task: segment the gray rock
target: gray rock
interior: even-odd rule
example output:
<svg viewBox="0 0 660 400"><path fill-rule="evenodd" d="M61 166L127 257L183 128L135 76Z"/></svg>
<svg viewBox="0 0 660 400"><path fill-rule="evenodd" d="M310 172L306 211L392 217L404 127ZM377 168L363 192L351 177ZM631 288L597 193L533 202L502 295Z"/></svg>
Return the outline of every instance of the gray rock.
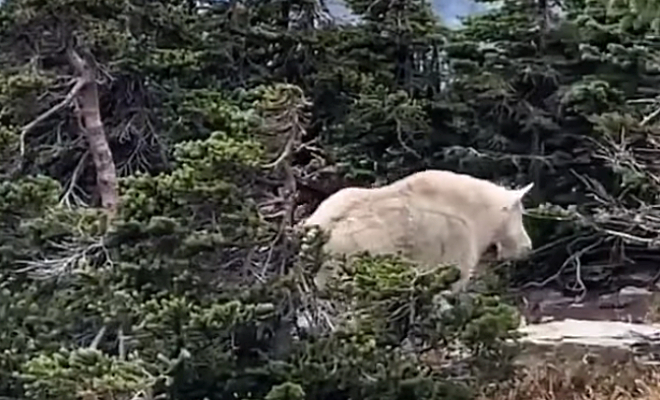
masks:
<svg viewBox="0 0 660 400"><path fill-rule="evenodd" d="M640 341L640 336L649 336L660 335L660 324L634 324L616 321L594 321L567 319L562 321L555 321L523 326L518 330L525 335L519 340L535 344L563 344L567 343L607 347L628 348Z"/></svg>
<svg viewBox="0 0 660 400"><path fill-rule="evenodd" d="M616 308L620 307L619 298L619 293L608 293L600 296L599 295L598 302L598 307L601 308Z"/></svg>
<svg viewBox="0 0 660 400"><path fill-rule="evenodd" d="M651 296L652 292L645 288L641 287L630 286L626 286L619 291L620 296L635 296L642 297Z"/></svg>

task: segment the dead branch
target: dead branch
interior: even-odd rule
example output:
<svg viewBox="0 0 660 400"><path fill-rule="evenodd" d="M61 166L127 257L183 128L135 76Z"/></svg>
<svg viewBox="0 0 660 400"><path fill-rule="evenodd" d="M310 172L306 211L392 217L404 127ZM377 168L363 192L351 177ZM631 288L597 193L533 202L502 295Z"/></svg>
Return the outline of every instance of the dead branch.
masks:
<svg viewBox="0 0 660 400"><path fill-rule="evenodd" d="M124 335L124 331L122 327L121 326L118 330L117 334L119 343L118 344L118 351L119 359L123 361L126 360L126 336Z"/></svg>
<svg viewBox="0 0 660 400"><path fill-rule="evenodd" d="M422 159L421 155L409 146L407 145L403 139L403 129L401 125L401 123L397 118L396 122L396 126L397 138L400 144L405 150L419 159Z"/></svg>
<svg viewBox="0 0 660 400"><path fill-rule="evenodd" d="M88 260L102 254L109 265L110 261L105 245L101 238L95 238L86 243L65 243L61 244L53 243L48 244L59 249L58 253L53 257L35 261L31 260L19 261L19 263L26 266L15 271L18 273L25 273L33 279L39 280L56 279L61 279L85 267Z"/></svg>
<svg viewBox="0 0 660 400"><path fill-rule="evenodd" d="M38 125L52 116L61 111L65 108L70 105L85 85L85 81L80 78L75 80L74 85L62 101L40 115L32 121L21 128L20 135L20 140L19 144L20 148L20 156L24 158L25 152L25 143L26 135Z"/></svg>
<svg viewBox="0 0 660 400"><path fill-rule="evenodd" d="M97 349L98 346L103 337L104 336L107 329L107 326L103 325L93 340L89 347L91 349Z"/></svg>
<svg viewBox="0 0 660 400"><path fill-rule="evenodd" d="M594 204L584 204L575 222L580 226L579 232L592 231L580 240L594 240L594 243L577 251L568 246L568 257L555 274L539 282L529 282L522 287L534 287L545 286L567 272L568 267L574 267L575 279L568 289L580 292L580 298L586 294L585 276L583 276L583 261L593 267L597 267L604 272L588 279L599 279L613 275L606 270L622 266L635 265L637 269L650 269L657 270L657 264L660 260L660 209L653 200L649 205L643 199L660 199L660 165L657 161L660 153L660 142L657 137L643 129L621 129L621 130L599 138L586 138L592 146L592 157L601 160L615 172L621 176L622 185L617 195L610 194L602 184L593 179L571 171L582 184L591 198L595 200ZM548 245L543 250L532 254L537 259L548 256L553 250L563 251L564 243L555 242ZM654 111L643 120L643 125L660 115L660 111Z"/></svg>
<svg viewBox="0 0 660 400"><path fill-rule="evenodd" d="M66 189L60 201L60 205L64 204L68 207L72 207L72 203L71 199L73 199L73 203L84 204L84 202L73 192L77 186L77 182L87 160L89 154L89 150L82 155L73 172Z"/></svg>
<svg viewBox="0 0 660 400"><path fill-rule="evenodd" d="M660 115L660 106L653 111L653 112L646 116L645 116L643 120L641 121L640 126L645 126L659 115Z"/></svg>
<svg viewBox="0 0 660 400"><path fill-rule="evenodd" d="M582 297L586 292L586 288L581 277L581 265L580 258L586 253L592 250L598 246L603 242L603 237L599 238L593 243L575 252L572 251L572 246L578 242L590 238L578 237L568 245L569 252L571 253L561 266L557 272L541 282L528 282L522 286L526 288L532 287L541 288L546 286L550 283L559 279L562 274L567 267L572 263L576 268L576 283L580 289Z"/></svg>

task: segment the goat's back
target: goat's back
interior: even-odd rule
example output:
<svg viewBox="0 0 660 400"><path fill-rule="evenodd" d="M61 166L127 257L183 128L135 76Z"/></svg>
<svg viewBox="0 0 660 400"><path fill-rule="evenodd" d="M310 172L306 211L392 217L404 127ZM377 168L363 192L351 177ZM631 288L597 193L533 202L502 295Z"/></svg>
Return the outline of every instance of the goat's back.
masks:
<svg viewBox="0 0 660 400"><path fill-rule="evenodd" d="M473 214L468 207L480 206L483 202L481 198L487 191L498 187L490 182L450 172L429 170L417 173L379 188L345 188L332 195L305 222L306 226L317 225L331 234L325 249L333 253L348 254L365 251L375 254L385 254L399 253L416 261L432 264L442 262L458 262L466 258L466 253L473 252L471 240L475 228L470 218Z"/></svg>

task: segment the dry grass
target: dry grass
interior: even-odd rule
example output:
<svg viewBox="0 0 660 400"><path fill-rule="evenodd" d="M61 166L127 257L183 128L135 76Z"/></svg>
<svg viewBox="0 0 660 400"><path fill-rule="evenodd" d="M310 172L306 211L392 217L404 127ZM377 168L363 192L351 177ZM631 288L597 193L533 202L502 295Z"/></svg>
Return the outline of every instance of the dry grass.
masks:
<svg viewBox="0 0 660 400"><path fill-rule="evenodd" d="M595 352L588 349L573 347L564 351L555 350L551 353L538 354L525 360L516 378L498 387L485 388L478 400L534 400L538 399L559 400L624 400L631 399L660 400L660 369L656 367L644 366L637 363L626 352L611 350Z"/></svg>
<svg viewBox="0 0 660 400"><path fill-rule="evenodd" d="M660 323L660 297L659 293L655 292L652 296L649 303L648 310L644 318L646 323Z"/></svg>

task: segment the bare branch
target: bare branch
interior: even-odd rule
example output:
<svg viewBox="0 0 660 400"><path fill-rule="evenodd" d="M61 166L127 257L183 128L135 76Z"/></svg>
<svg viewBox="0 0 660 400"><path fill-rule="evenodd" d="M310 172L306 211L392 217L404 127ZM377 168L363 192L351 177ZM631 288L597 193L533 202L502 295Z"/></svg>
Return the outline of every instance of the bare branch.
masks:
<svg viewBox="0 0 660 400"><path fill-rule="evenodd" d="M25 138L28 133L38 125L53 115L59 112L72 103L75 98L83 88L86 83L84 79L77 79L73 87L62 101L51 108L21 128L20 139L20 154L22 158L25 153Z"/></svg>
<svg viewBox="0 0 660 400"><path fill-rule="evenodd" d="M605 240L601 237L599 238L593 243L570 255L564 262L556 273L541 282L528 282L522 286L523 288L532 287L544 287L551 282L557 280L568 266L572 263L576 268L576 284L580 292L582 298L586 293L586 288L581 278L581 265L580 258L585 254L592 250L601 244ZM578 238L569 245L569 249L576 243L585 238Z"/></svg>
<svg viewBox="0 0 660 400"><path fill-rule="evenodd" d="M646 116L645 116L643 120L641 121L640 126L645 126L659 115L660 115L660 106L653 111L653 112Z"/></svg>
<svg viewBox="0 0 660 400"><path fill-rule="evenodd" d="M60 201L60 205L64 204L71 208L71 203L70 198L82 202L74 193L74 191L77 186L77 181L82 170L87 160L89 153L88 149L81 157L73 172L68 184L68 186Z"/></svg>
<svg viewBox="0 0 660 400"><path fill-rule="evenodd" d="M120 327L117 334L119 342L118 347L119 359L123 361L124 360L126 359L126 336L124 335L124 331L122 327Z"/></svg>
<svg viewBox="0 0 660 400"><path fill-rule="evenodd" d="M106 261L110 261L107 257L107 250L101 238L97 238L91 243L68 243L62 244L50 243L51 246L59 247L60 251L58 255L38 261L19 261L19 263L25 265L25 267L18 269L16 273L27 273L32 279L49 279L53 278L58 279L62 278L74 272L79 265L92 257L102 254L106 257Z"/></svg>
<svg viewBox="0 0 660 400"><path fill-rule="evenodd" d="M403 133L403 129L399 120L397 118L396 122L396 126L397 138L400 144L404 149L417 158L420 159L422 158L421 155L405 143L405 142L402 135Z"/></svg>
<svg viewBox="0 0 660 400"><path fill-rule="evenodd" d="M100 342L105 334L107 327L104 325L99 331L93 340L89 347L91 349L97 349L97 348L100 343Z"/></svg>
<svg viewBox="0 0 660 400"><path fill-rule="evenodd" d="M72 47L68 47L66 53L70 64L83 79L89 79L94 77L90 75L90 67L88 64Z"/></svg>

